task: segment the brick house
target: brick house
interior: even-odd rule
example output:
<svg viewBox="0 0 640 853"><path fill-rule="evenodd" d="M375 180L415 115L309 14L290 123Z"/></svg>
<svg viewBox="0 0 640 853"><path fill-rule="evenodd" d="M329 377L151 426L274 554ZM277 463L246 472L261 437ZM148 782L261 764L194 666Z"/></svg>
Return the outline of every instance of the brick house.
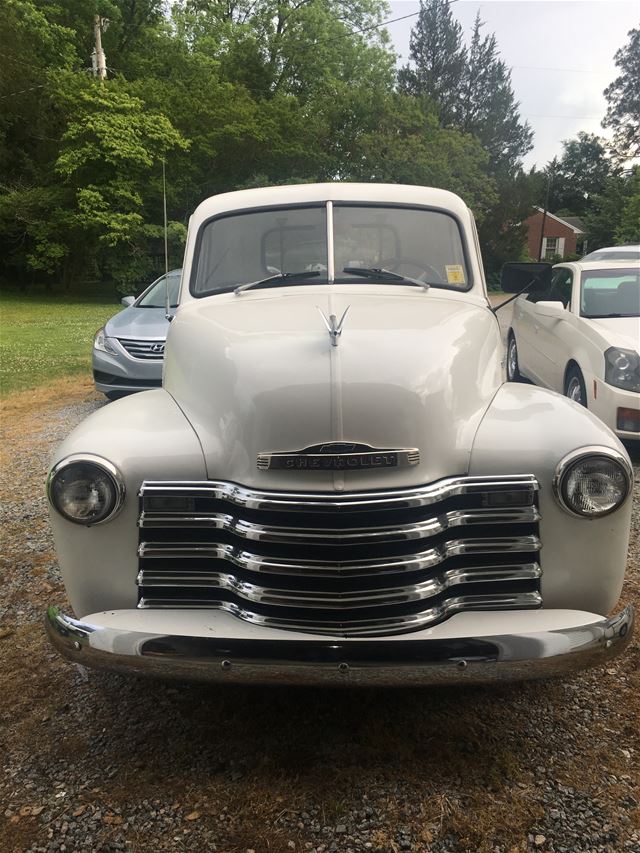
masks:
<svg viewBox="0 0 640 853"><path fill-rule="evenodd" d="M536 208L534 213L523 222L527 227L527 244L529 255L536 260L543 260L557 257L564 258L578 253L578 245L583 249L586 235L583 225L578 217L568 217L564 219L547 211L546 216L541 208ZM544 234L542 240L542 251L540 251L540 240L544 218Z"/></svg>

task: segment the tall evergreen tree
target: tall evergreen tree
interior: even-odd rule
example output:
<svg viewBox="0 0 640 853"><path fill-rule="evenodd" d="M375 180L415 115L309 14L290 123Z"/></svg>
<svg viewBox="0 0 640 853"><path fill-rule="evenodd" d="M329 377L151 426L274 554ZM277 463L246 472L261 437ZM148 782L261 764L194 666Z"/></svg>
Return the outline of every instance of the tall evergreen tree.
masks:
<svg viewBox="0 0 640 853"><path fill-rule="evenodd" d="M461 130L477 137L489 154L491 164L494 169L515 167L520 160L532 147L532 132L527 122L522 123L518 110L519 105L515 98L511 83L511 72L499 55L495 34L482 35L481 31L484 24L478 12L476 17L470 45L464 70L457 112L457 124Z"/></svg>
<svg viewBox="0 0 640 853"><path fill-rule="evenodd" d="M608 109L602 126L612 128L614 133L612 149L619 160L624 161L640 156L640 28L629 31L629 43L615 53L615 63L621 69L621 74L605 89L604 94L608 102Z"/></svg>
<svg viewBox="0 0 640 853"><path fill-rule="evenodd" d="M447 0L421 0L419 16L410 38L410 57L412 65L405 66L399 73L400 90L415 96L426 96L437 104L441 126L456 125L460 103L460 91L464 77L467 52L462 39L462 27L454 18Z"/></svg>

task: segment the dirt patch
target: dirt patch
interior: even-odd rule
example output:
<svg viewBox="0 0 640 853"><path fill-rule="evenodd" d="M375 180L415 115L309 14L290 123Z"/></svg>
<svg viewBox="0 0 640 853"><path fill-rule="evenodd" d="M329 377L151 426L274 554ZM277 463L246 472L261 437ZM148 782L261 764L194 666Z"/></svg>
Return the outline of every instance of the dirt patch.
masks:
<svg viewBox="0 0 640 853"><path fill-rule="evenodd" d="M47 644L40 620L47 602L66 604L48 529L43 484L49 452L77 421L102 403L89 386L71 380L33 395L30 391L5 401L3 422L5 459L0 487L5 498L3 616L0 628L0 742L6 770L0 782L2 850L173 851L401 851L593 851L640 851L640 634L623 657L603 668L563 681L474 689L332 691L168 684L82 670L62 661ZM636 485L634 523L624 601L639 601L640 496Z"/></svg>

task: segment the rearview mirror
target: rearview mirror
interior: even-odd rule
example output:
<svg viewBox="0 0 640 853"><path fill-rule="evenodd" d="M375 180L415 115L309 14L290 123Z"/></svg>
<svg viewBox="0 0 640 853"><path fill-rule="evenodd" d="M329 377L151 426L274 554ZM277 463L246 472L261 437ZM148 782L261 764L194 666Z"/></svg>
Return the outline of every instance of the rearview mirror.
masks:
<svg viewBox="0 0 640 853"><path fill-rule="evenodd" d="M547 263L526 263L514 262L504 264L501 273L501 289L506 293L514 293L540 291L551 288L552 265Z"/></svg>
<svg viewBox="0 0 640 853"><path fill-rule="evenodd" d="M126 296L121 299L121 304L126 307L130 307L135 301L135 297L133 296Z"/></svg>

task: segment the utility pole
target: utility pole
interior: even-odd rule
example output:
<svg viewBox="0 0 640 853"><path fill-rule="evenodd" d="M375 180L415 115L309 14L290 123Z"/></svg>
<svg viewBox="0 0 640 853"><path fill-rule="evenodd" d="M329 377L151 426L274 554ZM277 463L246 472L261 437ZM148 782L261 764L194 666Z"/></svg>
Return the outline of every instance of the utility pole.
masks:
<svg viewBox="0 0 640 853"><path fill-rule="evenodd" d="M556 164L555 158L550 162L550 167L548 172L546 192L545 203L543 213L540 236L538 256L538 261L543 261L542 252L544 236L544 231L549 203L550 190L552 182L554 169Z"/></svg>
<svg viewBox="0 0 640 853"><path fill-rule="evenodd" d="M106 24L106 20L96 14L94 17L94 25L95 47L92 57L92 62L94 75L98 76L102 80L106 79L107 74L105 53L102 48L101 35L102 27Z"/></svg>

